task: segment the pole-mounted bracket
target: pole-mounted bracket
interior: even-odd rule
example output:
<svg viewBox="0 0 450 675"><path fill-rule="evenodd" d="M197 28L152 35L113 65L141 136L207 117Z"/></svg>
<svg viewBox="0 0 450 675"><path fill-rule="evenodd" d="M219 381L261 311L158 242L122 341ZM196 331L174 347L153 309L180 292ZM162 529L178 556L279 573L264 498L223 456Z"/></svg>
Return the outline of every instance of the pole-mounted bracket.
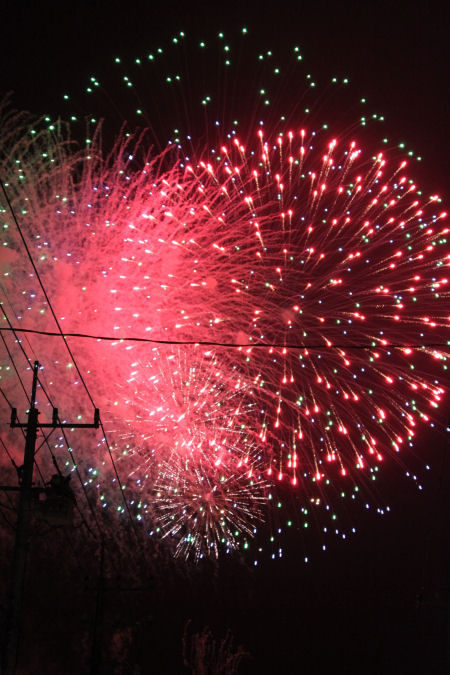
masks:
<svg viewBox="0 0 450 675"><path fill-rule="evenodd" d="M94 409L94 420L92 424L63 422L58 421L58 408L53 408L52 419L52 423L37 423L36 428L94 428L98 429L100 425L100 410L97 408ZM13 428L27 428L29 423L20 423L18 420L16 408L11 408L11 421L10 426Z"/></svg>

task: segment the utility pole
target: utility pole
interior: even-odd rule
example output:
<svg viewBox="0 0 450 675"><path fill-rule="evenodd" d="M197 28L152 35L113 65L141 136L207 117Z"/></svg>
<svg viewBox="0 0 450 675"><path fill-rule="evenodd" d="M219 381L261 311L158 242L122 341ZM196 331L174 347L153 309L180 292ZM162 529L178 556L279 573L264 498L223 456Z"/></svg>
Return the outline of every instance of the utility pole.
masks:
<svg viewBox="0 0 450 675"><path fill-rule="evenodd" d="M26 429L26 437L24 453L24 459L19 476L19 486L11 489L19 490L19 504L17 518L12 570L7 609L2 670L5 675L13 675L16 671L20 633L24 586L29 540L31 532L33 481L33 475L37 429L48 428L99 428L99 410L95 409L93 424L62 423L58 420L58 410L54 407L52 423L38 423L39 412L36 406L36 394L39 364L36 360L34 364L31 396L27 423L19 423L17 416L17 410L12 408L10 427Z"/></svg>

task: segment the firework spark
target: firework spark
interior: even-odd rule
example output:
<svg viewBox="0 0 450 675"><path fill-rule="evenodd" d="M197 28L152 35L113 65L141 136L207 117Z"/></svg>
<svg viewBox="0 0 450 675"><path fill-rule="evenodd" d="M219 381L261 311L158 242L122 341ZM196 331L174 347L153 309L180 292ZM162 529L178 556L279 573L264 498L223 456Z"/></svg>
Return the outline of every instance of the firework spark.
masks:
<svg viewBox="0 0 450 675"><path fill-rule="evenodd" d="M236 469L235 459L218 464L207 457L203 457L200 461L181 459L178 453L173 453L171 461L162 463L159 468L159 474L154 486L154 507L157 525L163 536L176 539L176 555L187 557L192 553L197 561L201 555L213 555L218 558L219 546L229 551L241 547L242 541L238 538L244 536L244 547L248 546L245 540L256 533L256 526L263 518L263 507L267 505L264 487L257 479L248 480L248 474Z"/></svg>
<svg viewBox="0 0 450 675"><path fill-rule="evenodd" d="M387 458L412 445L421 422L429 423L445 392L437 373L447 368L449 331L448 228L439 196L425 197L399 154L342 135L333 138L325 124L315 132L294 105L296 126L287 126L286 120L246 127L245 140L236 132L222 133L223 123L209 130L210 147L177 140L159 155L150 148L149 132L122 133L109 156L102 153L101 127L91 134L86 151L73 150L64 127L46 126L37 131L29 121L19 134L13 119L5 120L3 164L12 200L63 331L111 337L111 341L70 340L103 417L129 491L166 538L175 541L176 554L195 557L238 546L238 532L251 536L265 509L267 483L283 481L304 504L334 481L361 482ZM9 213L3 209L5 234L2 278L7 310L21 328L54 329L47 305L27 264ZM64 370L63 385L48 377L48 384L61 406L69 407L74 387L81 387L59 341L33 336L29 345L47 356L53 369ZM170 343L165 348L122 341L126 335ZM217 343L193 347L181 343ZM17 344L9 344L10 354L17 353ZM257 107L270 103L264 94Z"/></svg>

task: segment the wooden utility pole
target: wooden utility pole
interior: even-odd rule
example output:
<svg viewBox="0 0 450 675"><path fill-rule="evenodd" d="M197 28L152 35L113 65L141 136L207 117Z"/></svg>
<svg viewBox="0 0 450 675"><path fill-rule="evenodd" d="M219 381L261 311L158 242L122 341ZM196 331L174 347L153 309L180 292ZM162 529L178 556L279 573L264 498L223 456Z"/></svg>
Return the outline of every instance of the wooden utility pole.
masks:
<svg viewBox="0 0 450 675"><path fill-rule="evenodd" d="M32 389L27 423L20 423L17 418L17 410L12 408L11 421L10 427L26 429L26 436L23 465L20 470L19 479L19 486L15 489L19 491L19 504L17 518L12 570L7 609L6 621L2 659L2 672L6 675L13 675L16 671L20 633L24 586L29 540L31 532L33 481L33 475L37 429L48 428L99 428L99 410L95 409L94 424L61 423L58 419L58 410L54 407L52 423L38 423L39 412L36 406L36 393L38 377L39 362L34 362Z"/></svg>

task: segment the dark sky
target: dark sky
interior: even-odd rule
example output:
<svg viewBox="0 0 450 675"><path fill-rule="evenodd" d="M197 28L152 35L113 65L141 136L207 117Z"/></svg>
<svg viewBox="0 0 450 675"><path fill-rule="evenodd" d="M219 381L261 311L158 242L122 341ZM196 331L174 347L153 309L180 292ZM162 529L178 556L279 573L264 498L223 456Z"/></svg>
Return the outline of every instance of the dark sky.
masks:
<svg viewBox="0 0 450 675"><path fill-rule="evenodd" d="M369 93L374 103L387 113L391 131L415 142L443 191L448 167L449 116L448 111L448 69L449 53L447 36L448 14L444 2L322 2L227 2L221 3L202 1L133 2L51 3L16 3L7 1L3 3L2 22L4 26L0 48L2 68L0 86L3 91L15 90L17 105L36 110L57 110L62 92L69 86L75 90L84 86L89 75L117 54L129 56L140 55L147 47L179 30L197 34L248 25L254 33L269 39L272 45L300 42L306 60L315 75L337 73L350 74L356 90Z"/></svg>
<svg viewBox="0 0 450 675"><path fill-rule="evenodd" d="M329 673L438 674L446 672L445 659L449 655L448 562L448 498L449 482L446 437L425 432L418 454L426 455L433 470L426 475L422 494L398 470L385 487L387 503L391 504L392 514L382 519L354 514L359 533L351 543L333 545L326 554L316 556L310 566L302 565L303 549L293 533L285 559L252 571L230 563L215 574L206 569L204 582L186 580L167 590L167 601L159 629L164 649L179 651L181 625L190 617L199 626L209 625L221 636L228 627L236 640L253 656L242 665L242 673ZM299 41L313 72L329 73L337 69L352 76L355 88L366 91L388 116L388 125L395 136L413 140L424 159L424 176L431 189L444 192L448 187L449 110L448 101L448 15L444 3L426 2L251 2L122 2L103 3L3 2L2 17L0 92L14 91L13 105L36 112L57 112L62 91L69 85L75 90L85 84L95 64L109 62L114 54L135 56L161 35L169 35L176 29L195 31L208 27L213 30L246 24L278 41ZM160 648L141 673L178 673L177 659ZM166 637L173 628L173 643Z"/></svg>

